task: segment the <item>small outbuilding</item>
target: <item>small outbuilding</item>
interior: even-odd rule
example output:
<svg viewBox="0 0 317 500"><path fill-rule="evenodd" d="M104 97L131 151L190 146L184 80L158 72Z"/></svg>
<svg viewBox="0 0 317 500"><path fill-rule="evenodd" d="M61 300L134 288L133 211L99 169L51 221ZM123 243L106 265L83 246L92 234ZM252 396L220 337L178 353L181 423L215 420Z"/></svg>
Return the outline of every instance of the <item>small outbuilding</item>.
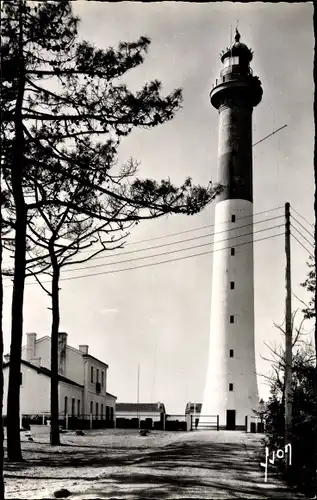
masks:
<svg viewBox="0 0 317 500"><path fill-rule="evenodd" d="M166 410L164 404L160 402L154 403L132 403L118 402L116 405L116 427L127 428L131 428L162 429L165 421Z"/></svg>

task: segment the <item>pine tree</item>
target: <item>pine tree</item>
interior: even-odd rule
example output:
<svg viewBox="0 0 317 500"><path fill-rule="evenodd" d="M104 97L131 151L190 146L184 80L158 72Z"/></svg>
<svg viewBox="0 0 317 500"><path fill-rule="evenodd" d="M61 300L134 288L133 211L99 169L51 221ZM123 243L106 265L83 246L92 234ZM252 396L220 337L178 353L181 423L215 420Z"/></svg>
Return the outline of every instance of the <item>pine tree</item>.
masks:
<svg viewBox="0 0 317 500"><path fill-rule="evenodd" d="M121 140L136 127L151 128L172 119L181 105L182 95L179 89L164 97L160 94L161 84L156 80L145 84L137 93L130 92L126 85L118 83L118 78L142 63L151 41L144 36L132 43L123 42L115 49L101 50L86 42L79 42L77 38L78 19L73 16L70 1L29 2L25 0L2 1L2 66L3 104L1 130L3 149L3 180L12 196L15 216L12 226L14 233L14 269L13 286L7 432L9 461L22 460L19 430L20 369L23 326L23 305L26 270L30 264L26 256L27 246L31 244L32 222L51 207L52 213L64 209L80 220L85 216L103 223L120 223L120 218L114 215L120 206L125 208L125 223L158 217L171 213L196 214L220 192L220 187L211 185L206 189L193 185L188 178L181 187L174 187L169 180L158 182L151 180L132 179L128 182L109 174L108 166L112 164ZM85 195L75 200L66 200L59 191L60 185L78 184ZM52 372L56 374L57 366L52 363ZM54 328L58 327L57 316ZM86 193L91 190L91 197Z"/></svg>

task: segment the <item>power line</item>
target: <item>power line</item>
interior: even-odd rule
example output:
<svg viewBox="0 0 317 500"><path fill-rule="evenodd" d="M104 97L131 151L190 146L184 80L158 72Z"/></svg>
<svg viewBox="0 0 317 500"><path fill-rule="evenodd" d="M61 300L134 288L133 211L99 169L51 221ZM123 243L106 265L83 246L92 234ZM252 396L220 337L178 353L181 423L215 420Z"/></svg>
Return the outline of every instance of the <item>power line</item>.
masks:
<svg viewBox="0 0 317 500"><path fill-rule="evenodd" d="M98 264L75 269L68 269L68 271L77 271L89 268L93 268L125 263L146 259L151 258L158 257L171 254L203 247L218 243L220 243L234 239L259 233L260 232L267 231L278 228L284 226L284 224L279 224L281 225L273 226L256 231L237 235L219 241L215 241L208 243L190 246L190 247L164 252L147 256L144 256L117 262L102 264ZM219 234L218 232L213 234ZM226 231L221 231L224 232Z"/></svg>
<svg viewBox="0 0 317 500"><path fill-rule="evenodd" d="M304 225L300 222L293 216L292 215L292 219L296 221L314 240L314 237L312 233L306 229Z"/></svg>
<svg viewBox="0 0 317 500"><path fill-rule="evenodd" d="M173 245L180 244L187 242L201 239L213 236L231 231L248 227L278 219L285 217L282 215L263 220L241 226L234 227L212 233L176 241L153 246L124 252L120 252L115 255L105 255L101 257L94 257L90 260L98 260L110 258L119 256L123 255L127 255L141 252Z"/></svg>
<svg viewBox="0 0 317 500"><path fill-rule="evenodd" d="M291 209L304 220L307 224L313 228L314 228L314 225L307 221L308 220L297 211L295 209L292 205L291 208Z"/></svg>
<svg viewBox="0 0 317 500"><path fill-rule="evenodd" d="M102 275L112 274L143 268L151 267L167 263L174 262L187 259L194 257L206 255L219 251L227 250L232 248L232 246L228 246L220 249L215 249L204 252L199 253L186 256L178 257L171 259L166 260L153 263L145 264L139 266L135 266L128 268L106 271L90 274L78 276L61 278L60 281L66 281L95 276ZM280 233L255 240L250 240L250 241L234 245L235 248L246 245L246 244L255 243L266 240L274 238L279 236L284 235L284 232ZM32 283L24 283L27 285L37 285L37 281ZM50 283L50 281L45 281L42 283ZM8 287L12 285L7 285L4 287Z"/></svg>
<svg viewBox="0 0 317 500"><path fill-rule="evenodd" d="M308 252L309 255L313 257L313 255L300 241L293 233L292 236L302 247L304 249Z"/></svg>
<svg viewBox="0 0 317 500"><path fill-rule="evenodd" d="M304 238L307 242L309 244L313 247L315 246L295 227L297 226L292 225L292 228L296 230L302 238Z"/></svg>
<svg viewBox="0 0 317 500"><path fill-rule="evenodd" d="M75 269L68 269L64 272L74 272L87 269L109 266L128 263L151 258L164 256L189 250L205 247L214 244L220 243L234 239L242 237L248 236L273 229L284 227L284 223L276 226L272 226L268 228L261 229L257 231L244 233L217 241L210 242L179 249L163 252L157 254L147 255L130 259L114 262L100 264L96 264Z"/></svg>
<svg viewBox="0 0 317 500"><path fill-rule="evenodd" d="M195 228L193 228L186 230L174 233L172 233L156 237L140 240L133 242L127 243L127 246L146 242L151 241L162 239L167 237L176 236L183 234L208 228L215 227L215 224L209 224L207 225L202 226ZM274 208L255 213L255 214L247 216L240 217L236 217L236 221L245 219L266 213L282 209L284 209L284 206L280 206L275 208ZM230 222L232 221L228 220L217 224L221 224L232 223Z"/></svg>
<svg viewBox="0 0 317 500"><path fill-rule="evenodd" d="M173 245L193 240L205 238L209 236L213 236L220 233L242 228L261 223L266 222L283 217L285 215L280 215L263 220L259 221L252 222L243 226L234 227L221 231L182 240L179 240L175 242L165 243L161 245L156 245L151 247L123 252L116 250L109 250L109 252L115 252L113 255L109 254L98 257L92 257L91 260L96 260L105 259L118 256L119 255L126 255L163 247L166 246ZM192 232L207 228L215 227L215 224L209 224L204 226L166 235L164 235L152 238L141 240L134 242L127 243L126 246L145 242L149 241L153 241L161 239L172 236L175 236ZM264 211L258 212L252 215L240 217L236 217L235 221L247 219L253 216L253 217L284 208L285 207L278 207L270 209ZM81 251L79 255L85 254L91 252L91 250ZM225 221L217 224L233 223L231 221ZM9 265L9 261L8 263L4 265Z"/></svg>
<svg viewBox="0 0 317 500"><path fill-rule="evenodd" d="M184 234L195 231L212 227L215 227L215 224L208 224L208 225L197 227L199 228L194 228L187 230L182 231L168 234L152 238L140 240L133 242L127 243L127 245L129 245L141 243L149 241L152 241L168 237ZM284 206L280 206L275 208L274 208L255 213L255 214L247 216L240 217L236 217L236 221L245 219L266 213L282 209L284 209ZM216 224L223 224L230 223L232 222L228 220Z"/></svg>

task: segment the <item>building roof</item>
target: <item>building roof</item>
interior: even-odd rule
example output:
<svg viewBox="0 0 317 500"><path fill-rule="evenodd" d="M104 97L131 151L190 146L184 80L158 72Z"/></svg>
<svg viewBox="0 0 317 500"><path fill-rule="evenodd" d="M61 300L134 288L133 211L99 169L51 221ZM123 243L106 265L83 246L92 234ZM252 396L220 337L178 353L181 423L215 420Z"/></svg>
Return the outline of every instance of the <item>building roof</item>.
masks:
<svg viewBox="0 0 317 500"><path fill-rule="evenodd" d="M112 394L108 392L106 392L106 396L110 396L116 399L118 398Z"/></svg>
<svg viewBox="0 0 317 500"><path fill-rule="evenodd" d="M157 402L159 403L116 403L116 412L123 412L121 413L128 412L126 413L133 412L141 411L144 412L152 412L165 413L165 408L163 403Z"/></svg>
<svg viewBox="0 0 317 500"><path fill-rule="evenodd" d="M79 353L84 357L88 357L95 360L96 361L102 365L108 368L109 368L108 364L95 357L90 354L86 354L81 351L77 348L72 346L67 343L66 346L66 348L70 349ZM47 335L45 335L39 338L36 338L35 343L38 343L44 340L51 340L51 337ZM22 350L25 350L26 349L26 345L25 344L22 348ZM58 332L61 333L65 333L63 332ZM67 333L64 334L68 335Z"/></svg>
<svg viewBox="0 0 317 500"><path fill-rule="evenodd" d="M21 364L23 364L28 367L33 369L38 372L36 373L41 373L49 377L51 377L51 370L48 369L44 367L34 365L24 360L21 360ZM58 380L78 387L83 388L84 386L75 382L68 378L61 375L58 375ZM10 363L11 362L8 362L3 364L3 368L5 368L9 367Z"/></svg>
<svg viewBox="0 0 317 500"><path fill-rule="evenodd" d="M202 408L202 403L188 402L186 406L186 408L185 413L187 414L195 411L196 413L200 413Z"/></svg>
<svg viewBox="0 0 317 500"><path fill-rule="evenodd" d="M108 369L108 364L103 362L97 358L93 356L90 354L83 354L83 358L90 358L96 361L102 365L106 366Z"/></svg>

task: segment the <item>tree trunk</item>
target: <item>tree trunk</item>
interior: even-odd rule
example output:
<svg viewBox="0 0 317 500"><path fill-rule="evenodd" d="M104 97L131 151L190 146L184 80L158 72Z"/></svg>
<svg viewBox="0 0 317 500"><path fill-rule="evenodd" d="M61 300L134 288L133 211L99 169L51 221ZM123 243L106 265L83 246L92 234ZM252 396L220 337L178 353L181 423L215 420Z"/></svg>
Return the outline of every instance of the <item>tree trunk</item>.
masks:
<svg viewBox="0 0 317 500"><path fill-rule="evenodd" d="M7 436L8 458L11 461L22 461L20 437L20 406L21 358L23 327L23 309L25 274L26 232L27 215L23 189L24 157L24 139L22 113L25 85L25 72L22 41L23 33L23 26L22 22L23 14L23 5L20 0L19 31L19 50L18 69L19 73L18 80L18 88L14 119L15 123L15 143L13 147L12 182L12 190L16 212L15 241L14 273L12 303L11 332L10 361L7 413Z"/></svg>
<svg viewBox="0 0 317 500"><path fill-rule="evenodd" d="M317 307L317 288L316 284L317 274L317 141L316 136L317 132L316 121L315 122L314 156L314 171L315 193L314 202L315 222L314 239L315 247L314 245L315 271L315 293L314 297L315 319L315 328L314 333L316 358L315 363L314 389L315 403L315 409L314 438L315 442L313 462L313 472L314 492L317 497L317 426L317 315L316 311ZM316 23L317 8L314 1L314 31L315 37L317 36ZM317 79L317 58L315 50L314 61L314 79ZM314 111L316 116L317 110L317 99L315 93L314 100Z"/></svg>
<svg viewBox="0 0 317 500"><path fill-rule="evenodd" d="M24 292L25 270L25 249L26 219L22 211L17 218L16 229L15 246L15 265L12 304L11 335L9 383L8 390L7 417L7 435L8 457L10 461L22 461L20 438L20 394L21 372L21 355L23 327L23 308Z"/></svg>
<svg viewBox="0 0 317 500"><path fill-rule="evenodd" d="M52 290L51 294L52 310L51 341L51 422L50 443L54 446L60 444L59 427L58 421L59 413L59 402L58 379L58 338L60 317L59 314L59 276L60 272L55 254L54 249L50 248L50 254L53 272L52 283Z"/></svg>
<svg viewBox="0 0 317 500"><path fill-rule="evenodd" d="M3 419L3 331L2 327L3 313L3 293L2 270L2 224L1 209L0 211L0 498L5 498L4 493L4 479L3 475L4 457L4 448Z"/></svg>

